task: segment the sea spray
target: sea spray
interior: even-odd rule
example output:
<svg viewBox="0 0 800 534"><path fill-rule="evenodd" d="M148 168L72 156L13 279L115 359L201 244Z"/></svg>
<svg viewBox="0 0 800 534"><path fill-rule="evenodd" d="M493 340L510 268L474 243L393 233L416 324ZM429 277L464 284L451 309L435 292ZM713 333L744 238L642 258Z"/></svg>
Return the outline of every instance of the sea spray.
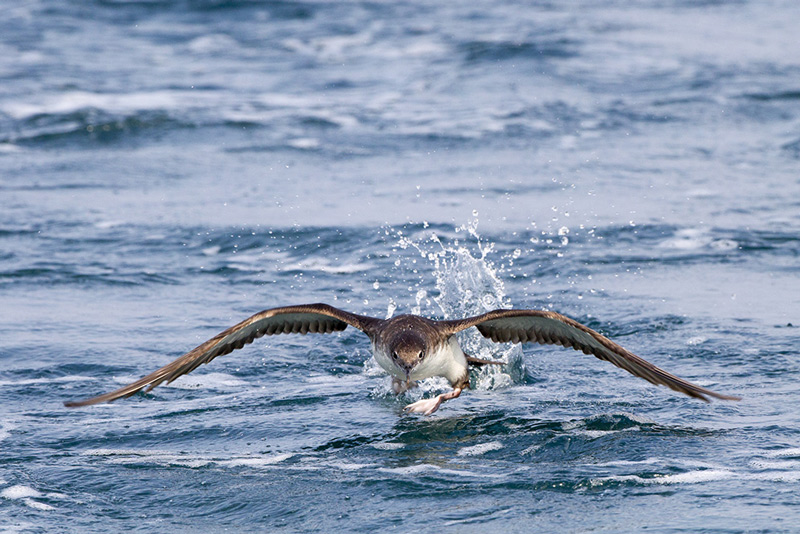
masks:
<svg viewBox="0 0 800 534"><path fill-rule="evenodd" d="M455 228L456 234L466 232L466 239L444 238L425 225L420 231L401 229L387 228L387 235L395 237L394 250L415 249L419 255L399 254L394 266L406 269L420 276L419 283L406 287L416 303L410 308L411 313L452 319L478 315L499 308L512 307L506 295L504 285L498 274L499 270L492 260L494 244L483 240L477 230L479 219L475 218L466 224ZM479 358L506 362L503 366L487 366L474 370L471 376L471 388L483 390L507 387L523 379L522 352L518 345L498 344L483 337L476 329L471 328L456 335L466 354ZM427 392L448 387L446 381L439 378L422 381L419 388L409 395L420 397ZM398 306L394 299L390 298L386 318L393 316ZM420 269L419 258L423 259L432 270ZM368 362L368 371L377 372L376 362ZM422 272L430 272L435 280L432 285ZM436 288L436 294L432 297L425 286Z"/></svg>

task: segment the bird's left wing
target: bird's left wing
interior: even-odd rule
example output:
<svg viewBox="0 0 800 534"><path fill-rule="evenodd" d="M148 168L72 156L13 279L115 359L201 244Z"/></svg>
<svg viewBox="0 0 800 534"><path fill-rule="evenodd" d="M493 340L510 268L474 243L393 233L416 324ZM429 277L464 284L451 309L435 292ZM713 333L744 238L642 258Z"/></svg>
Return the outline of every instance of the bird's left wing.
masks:
<svg viewBox="0 0 800 534"><path fill-rule="evenodd" d="M344 330L349 325L363 331L372 338L372 328L382 320L375 318L353 314L325 304L310 304L269 309L258 313L219 334L165 366L131 384L114 391L90 399L63 403L68 407L77 407L112 401L132 395L145 388L149 391L165 381L170 382L219 356L227 354L252 342L260 336L287 333L327 333Z"/></svg>
<svg viewBox="0 0 800 534"><path fill-rule="evenodd" d="M554 312L541 310L495 310L485 314L460 320L440 321L441 326L450 334L475 326L483 336L497 342L555 344L581 351L607 361L625 370L654 384L663 385L685 394L708 402L707 396L725 400L740 400L739 397L720 394L680 378L633 354L599 333L565 316Z"/></svg>

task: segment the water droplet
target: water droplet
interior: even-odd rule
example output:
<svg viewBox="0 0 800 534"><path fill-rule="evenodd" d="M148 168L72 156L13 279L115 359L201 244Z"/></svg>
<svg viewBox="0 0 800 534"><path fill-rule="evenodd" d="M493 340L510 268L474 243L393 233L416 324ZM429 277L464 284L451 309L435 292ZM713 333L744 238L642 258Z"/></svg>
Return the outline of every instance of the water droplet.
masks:
<svg viewBox="0 0 800 534"><path fill-rule="evenodd" d="M397 308L397 304L395 303L393 299L390 299L387 307L387 311L386 318L388 319L392 317Z"/></svg>

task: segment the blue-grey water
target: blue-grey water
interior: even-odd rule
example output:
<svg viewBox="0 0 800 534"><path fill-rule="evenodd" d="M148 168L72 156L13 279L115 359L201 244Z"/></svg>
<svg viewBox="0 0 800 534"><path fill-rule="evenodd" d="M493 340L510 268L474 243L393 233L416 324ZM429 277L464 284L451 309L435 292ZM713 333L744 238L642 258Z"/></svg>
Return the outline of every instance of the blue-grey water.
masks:
<svg viewBox="0 0 800 534"><path fill-rule="evenodd" d="M675 533L800 532L800 104L799 5L796 1L456 2L25 0L0 6L0 532L642 532ZM473 373L473 388L429 418L402 414L406 403L447 390L438 380L395 399L361 332L265 338L148 394L84 409L65 409L61 402L104 393L146 374L249 315L267 307L320 301L379 317L414 311L433 317L456 317L502 306L555 309L585 323L668 371L743 401L703 403L645 382L594 358L556 347L490 345L474 332L461 339L475 355L505 359L507 367Z"/></svg>

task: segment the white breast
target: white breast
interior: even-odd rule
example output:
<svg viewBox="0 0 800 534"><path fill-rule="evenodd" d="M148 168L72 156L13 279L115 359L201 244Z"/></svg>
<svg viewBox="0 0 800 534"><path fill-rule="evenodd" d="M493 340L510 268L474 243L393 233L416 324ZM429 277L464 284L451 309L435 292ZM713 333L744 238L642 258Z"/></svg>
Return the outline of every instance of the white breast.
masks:
<svg viewBox="0 0 800 534"><path fill-rule="evenodd" d="M426 356L422 362L413 370L409 378L414 381L436 376L442 376L452 383L457 382L463 378L467 369L467 363L466 358L454 335L447 342ZM393 360L388 352L380 350L377 346L373 345L373 354L377 363L390 374L398 379L405 380L405 373Z"/></svg>
<svg viewBox="0 0 800 534"><path fill-rule="evenodd" d="M442 376L448 379L452 383L459 381L464 375L467 368L467 360L454 335L443 345L426 356L421 364L412 371L410 379L415 380L419 380L435 376Z"/></svg>

